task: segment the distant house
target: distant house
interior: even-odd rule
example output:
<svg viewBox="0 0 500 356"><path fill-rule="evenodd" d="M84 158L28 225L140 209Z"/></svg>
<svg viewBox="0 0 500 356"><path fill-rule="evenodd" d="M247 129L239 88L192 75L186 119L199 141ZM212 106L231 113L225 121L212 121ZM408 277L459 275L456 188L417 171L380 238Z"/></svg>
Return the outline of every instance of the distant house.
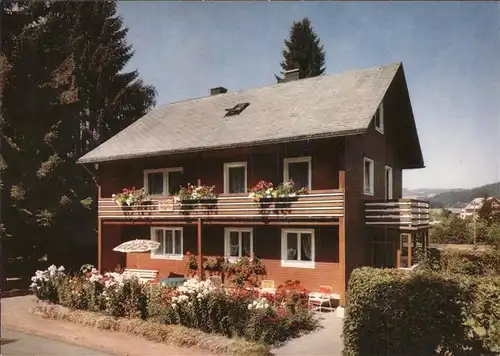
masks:
<svg viewBox="0 0 500 356"><path fill-rule="evenodd" d="M461 208L449 208L447 209L453 216L460 217L463 209Z"/></svg>
<svg viewBox="0 0 500 356"><path fill-rule="evenodd" d="M479 211L483 206L485 204L491 204L491 214L495 214L500 213L500 199L493 197L483 198L485 197L474 198L470 203L468 203L466 207L461 210L460 217L463 219L467 218L471 218L477 215Z"/></svg>
<svg viewBox="0 0 500 356"><path fill-rule="evenodd" d="M232 93L221 87L213 88L210 96L170 104L155 109L77 161L95 168L99 179L98 206L98 265L100 270L113 270L117 264L131 268L144 268L156 271L159 278L186 273L189 254L197 254L199 274L203 277L203 256L223 256L229 260L254 255L266 264L267 277L279 283L298 278L307 289L316 290L323 284L331 285L340 295L342 306L350 273L355 268L368 265L379 267L411 267L416 245L428 245L429 203L402 198L402 173L404 169L424 168L423 159L402 64L395 64L300 80L290 72L285 83ZM307 187L309 192L286 202L267 197L262 201L254 202L247 191L263 179L276 185L292 179L299 187ZM188 182L215 186L220 194L214 203L177 201L180 186L186 186ZM145 188L152 204L136 206L133 210L115 205L112 194L133 186ZM114 246L133 238L151 238L161 244L156 252L124 255L113 251Z"/></svg>

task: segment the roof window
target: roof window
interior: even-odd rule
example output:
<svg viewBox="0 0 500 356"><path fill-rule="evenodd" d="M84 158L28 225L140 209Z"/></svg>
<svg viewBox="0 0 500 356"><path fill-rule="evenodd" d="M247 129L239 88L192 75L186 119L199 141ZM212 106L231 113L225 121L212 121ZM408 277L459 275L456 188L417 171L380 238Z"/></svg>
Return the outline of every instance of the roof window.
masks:
<svg viewBox="0 0 500 356"><path fill-rule="evenodd" d="M226 115L224 116L231 116L238 115L251 104L246 102L244 103L240 103L236 105L232 108L225 109L226 111Z"/></svg>

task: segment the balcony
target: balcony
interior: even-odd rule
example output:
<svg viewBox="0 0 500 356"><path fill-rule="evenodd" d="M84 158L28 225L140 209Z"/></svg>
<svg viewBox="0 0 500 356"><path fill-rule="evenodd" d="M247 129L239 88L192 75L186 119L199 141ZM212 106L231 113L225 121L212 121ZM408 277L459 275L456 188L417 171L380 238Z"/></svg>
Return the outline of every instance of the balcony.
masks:
<svg viewBox="0 0 500 356"><path fill-rule="evenodd" d="M98 215L101 220L167 220L172 219L183 220L188 219L221 220L236 219L240 220L257 219L265 219L269 221L316 219L321 220L332 220L344 216L344 193L342 189L333 189L331 190L313 190L306 194L284 201L269 201L255 202L245 194L220 195L216 200L208 202L187 203L183 204L171 197L155 197L146 204L138 205L131 207L118 207L112 198L100 198L98 205Z"/></svg>
<svg viewBox="0 0 500 356"><path fill-rule="evenodd" d="M411 199L397 199L395 200L374 200L365 202L365 219L366 225L375 226L388 226L397 227L403 229L416 230L426 228L429 226L429 204L428 202Z"/></svg>

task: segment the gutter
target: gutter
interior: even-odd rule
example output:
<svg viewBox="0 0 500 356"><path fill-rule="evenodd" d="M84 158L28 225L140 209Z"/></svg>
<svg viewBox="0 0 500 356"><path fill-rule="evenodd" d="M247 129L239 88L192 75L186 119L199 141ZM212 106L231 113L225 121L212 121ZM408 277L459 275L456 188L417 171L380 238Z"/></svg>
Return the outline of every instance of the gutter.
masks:
<svg viewBox="0 0 500 356"><path fill-rule="evenodd" d="M231 144L216 146L208 146L193 148L173 150L166 150L155 152L120 155L112 156L103 158L89 159L82 159L84 156L76 161L76 163L84 165L90 163L106 162L129 159L140 158L145 158L173 154L177 154L197 152L234 148L258 146L284 143L318 139L336 137L352 136L353 135L365 134L367 130L366 128L362 129L357 129L335 133L297 136L277 139L272 139L261 141L256 141L239 144Z"/></svg>

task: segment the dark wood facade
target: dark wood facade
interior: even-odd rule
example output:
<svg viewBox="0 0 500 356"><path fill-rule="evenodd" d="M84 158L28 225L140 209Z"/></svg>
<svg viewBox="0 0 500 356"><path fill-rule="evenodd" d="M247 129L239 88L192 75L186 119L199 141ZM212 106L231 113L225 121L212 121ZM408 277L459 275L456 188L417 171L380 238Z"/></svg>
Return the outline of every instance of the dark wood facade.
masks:
<svg viewBox="0 0 500 356"><path fill-rule="evenodd" d="M109 250L126 239L149 238L151 227L183 226L184 252L201 253L205 255L224 255L224 228L235 226L253 228L254 252L267 266L270 278L281 284L288 279L298 279L311 289L318 289L321 284L332 285L341 296L341 304L344 304L344 296L351 271L360 266L373 265L383 251L385 266L400 266L402 249L401 236L409 228L414 228L410 233L411 238L420 237L425 245L428 222L428 207L409 200L410 216L408 221L405 203L402 199L402 171L418 161L407 141L419 138L403 136L409 121L399 120L400 116L411 115L411 106L401 88L406 88L403 75L396 77L383 99L384 115L383 133L376 129L373 121L366 132L348 136L299 141L280 144L223 149L99 163L99 269L111 269L118 263L136 267L137 260L142 268L159 270L161 278L170 274L185 274L187 257L180 260L152 259L149 254L123 256ZM284 181L284 158L311 157L311 191L291 204L288 213L268 206L269 214L261 214L246 194L221 194L215 211L209 211L202 206L188 213L182 212L181 207L162 209L162 203L166 197L152 197L155 209L124 212L112 202L111 196L125 188L144 187L144 170L183 167L183 184L200 182L205 185L214 185L220 193L224 184L224 163L247 162L247 187L250 188L261 180L272 181L275 185ZM314 268L301 268L283 267L280 260L281 230L288 228L305 228L314 230L316 255ZM373 193L367 195L364 190L364 158L373 160ZM392 197L387 197L386 167L391 167L392 177L389 183ZM373 213L377 207L381 208L380 216ZM399 204L388 205L391 201Z"/></svg>

